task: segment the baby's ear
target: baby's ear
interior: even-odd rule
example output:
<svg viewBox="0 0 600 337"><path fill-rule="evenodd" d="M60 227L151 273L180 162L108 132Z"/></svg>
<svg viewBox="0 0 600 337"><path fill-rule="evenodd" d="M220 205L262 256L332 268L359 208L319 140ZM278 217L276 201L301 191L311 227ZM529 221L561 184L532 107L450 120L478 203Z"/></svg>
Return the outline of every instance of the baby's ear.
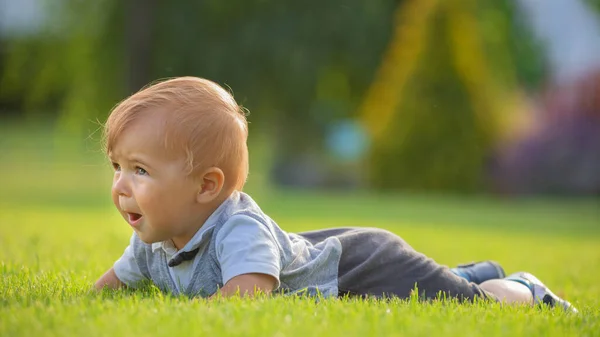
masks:
<svg viewBox="0 0 600 337"><path fill-rule="evenodd" d="M225 178L222 170L216 167L211 167L203 172L200 176L200 181L199 179L200 186L199 191L197 195L197 202L202 203L207 203L213 201L217 197L218 197L223 187Z"/></svg>

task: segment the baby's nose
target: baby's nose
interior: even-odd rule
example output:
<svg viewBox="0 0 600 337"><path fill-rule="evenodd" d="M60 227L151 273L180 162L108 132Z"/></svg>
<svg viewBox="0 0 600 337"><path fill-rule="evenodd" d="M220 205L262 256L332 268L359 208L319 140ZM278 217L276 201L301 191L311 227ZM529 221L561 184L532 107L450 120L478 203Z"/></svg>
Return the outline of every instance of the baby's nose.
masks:
<svg viewBox="0 0 600 337"><path fill-rule="evenodd" d="M128 180L125 175L121 174L117 175L119 176L115 176L113 183L112 189L114 194L121 196L127 196L127 197L131 195L130 190L129 184Z"/></svg>

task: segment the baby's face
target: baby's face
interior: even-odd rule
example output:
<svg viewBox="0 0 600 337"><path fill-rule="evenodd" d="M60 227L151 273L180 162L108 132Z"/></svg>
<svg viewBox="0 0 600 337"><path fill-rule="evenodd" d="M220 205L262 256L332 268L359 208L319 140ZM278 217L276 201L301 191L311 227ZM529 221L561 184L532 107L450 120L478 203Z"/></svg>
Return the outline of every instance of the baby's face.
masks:
<svg viewBox="0 0 600 337"><path fill-rule="evenodd" d="M141 240L147 243L158 242L182 236L188 236L191 228L197 228L197 222L201 211L196 201L197 185L186 172L185 156L169 156L164 146L162 126L160 117L155 114L133 122L120 134L109 156L115 170L112 188L112 197L114 204L125 220L137 233Z"/></svg>

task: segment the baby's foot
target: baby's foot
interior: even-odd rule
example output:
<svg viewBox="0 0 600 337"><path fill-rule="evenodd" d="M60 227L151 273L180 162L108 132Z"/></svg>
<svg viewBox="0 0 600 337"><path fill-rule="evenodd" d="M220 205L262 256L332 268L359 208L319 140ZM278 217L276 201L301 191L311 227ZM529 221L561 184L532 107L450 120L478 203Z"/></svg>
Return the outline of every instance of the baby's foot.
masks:
<svg viewBox="0 0 600 337"><path fill-rule="evenodd" d="M566 311L577 313L579 311L567 301L559 297L552 292L538 279L530 273L522 272L517 272L505 278L508 280L515 281L526 285L531 291L534 299L534 303L541 305L548 305L552 307L558 306L562 308Z"/></svg>
<svg viewBox="0 0 600 337"><path fill-rule="evenodd" d="M468 281L478 284L491 279L500 279L505 277L505 273L503 269L497 262L491 261L482 261L480 262L475 262L468 264L464 264L451 269L452 272L457 275L464 278Z"/></svg>

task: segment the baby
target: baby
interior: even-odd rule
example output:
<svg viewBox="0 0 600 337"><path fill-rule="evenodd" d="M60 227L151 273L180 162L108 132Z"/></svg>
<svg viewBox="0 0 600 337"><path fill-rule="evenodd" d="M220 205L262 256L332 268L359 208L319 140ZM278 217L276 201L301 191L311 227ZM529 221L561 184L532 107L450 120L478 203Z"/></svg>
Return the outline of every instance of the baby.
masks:
<svg viewBox="0 0 600 337"><path fill-rule="evenodd" d="M373 228L336 228L296 234L286 232L264 213L252 198L242 191L248 173L247 122L242 111L229 92L213 82L201 78L183 77L161 82L141 90L116 106L107 120L104 131L106 151L114 169L112 197L115 206L134 232L124 254L95 284L96 289L134 287L148 280L166 292L205 297L273 293L318 295L326 297L351 296L384 298L389 297L407 298L416 287L423 298L434 298L440 294L466 301L479 297L514 303L546 304L576 311L569 303L556 296L535 277L527 273L516 273L506 278L500 265L488 261L450 269L417 252L399 237L387 231Z"/></svg>

